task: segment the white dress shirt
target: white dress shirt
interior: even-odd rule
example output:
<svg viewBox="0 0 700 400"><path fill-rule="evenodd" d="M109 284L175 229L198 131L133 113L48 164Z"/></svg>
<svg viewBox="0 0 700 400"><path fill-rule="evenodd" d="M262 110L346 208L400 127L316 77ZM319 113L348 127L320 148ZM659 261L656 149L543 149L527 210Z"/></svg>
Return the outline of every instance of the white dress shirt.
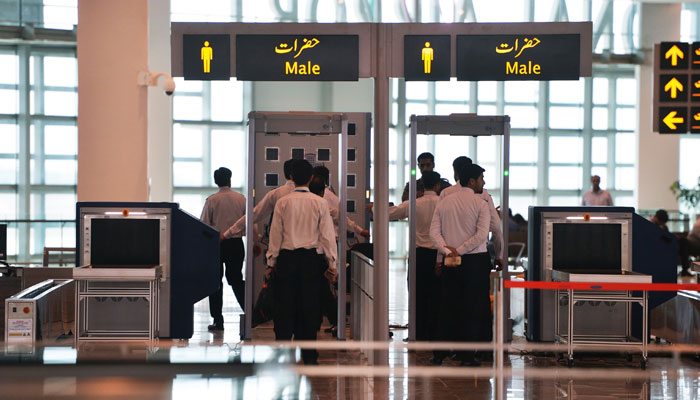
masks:
<svg viewBox="0 0 700 400"><path fill-rule="evenodd" d="M210 196L206 199L204 207L201 214L200 220L205 223L211 226L220 232L224 231L236 222L240 217L245 215L246 200L244 196L234 191L233 192L229 186L225 186L220 188L218 192Z"/></svg>
<svg viewBox="0 0 700 400"><path fill-rule="evenodd" d="M610 193L606 190L601 189L597 193L591 190L584 193L582 200L582 206L613 206L613 201Z"/></svg>
<svg viewBox="0 0 700 400"><path fill-rule="evenodd" d="M323 199L327 201L331 215L334 224L334 228L336 239L338 236L339 210L339 199L327 186L324 191ZM358 237L364 229L361 227L348 217L346 215L346 227L347 231L355 233Z"/></svg>
<svg viewBox="0 0 700 400"><path fill-rule="evenodd" d="M492 234L495 256L498 259L502 257L503 241L503 235L500 217L496 209L492 198L485 188L481 194L477 194L488 203L490 216L489 230ZM441 201L449 195L457 192L462 187L458 179L455 185L449 187L442 190L439 197Z"/></svg>
<svg viewBox="0 0 700 400"><path fill-rule="evenodd" d="M454 247L460 255L467 254L483 253L487 251L487 244L490 215L487 203L471 189L466 187L462 187L454 193L439 202L435 209L430 229L430 234L439 252L444 255L450 254L449 246Z"/></svg>
<svg viewBox="0 0 700 400"><path fill-rule="evenodd" d="M268 192L258 204L254 208L253 212L255 224L262 222L266 222L270 215L273 211L278 200L294 191L294 183L292 180L288 180L285 184ZM245 234L246 219L245 214L241 217L224 232L224 238L240 237Z"/></svg>
<svg viewBox="0 0 700 400"><path fill-rule="evenodd" d="M268 265L274 266L281 250L293 250L301 248L312 249L320 249L328 260L330 268L334 268L337 257L337 249L333 229L333 225L327 203L323 199L308 191L308 187L297 187L294 192L280 199L275 206L270 232L270 239L267 254Z"/></svg>
<svg viewBox="0 0 700 400"><path fill-rule="evenodd" d="M430 229L434 211L439 199L437 193L431 190L426 190L423 196L416 199L416 246L427 248L436 249L435 243L430 235ZM408 218L409 208L409 201L405 201L398 206L393 206L389 207L389 220L398 220Z"/></svg>

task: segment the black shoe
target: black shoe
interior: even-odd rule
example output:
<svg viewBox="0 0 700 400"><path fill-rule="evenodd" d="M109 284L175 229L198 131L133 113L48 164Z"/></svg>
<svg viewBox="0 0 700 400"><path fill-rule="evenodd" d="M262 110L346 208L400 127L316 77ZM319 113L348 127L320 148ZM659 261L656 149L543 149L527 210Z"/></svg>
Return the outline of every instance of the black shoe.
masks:
<svg viewBox="0 0 700 400"><path fill-rule="evenodd" d="M473 367L480 366L480 362L474 359L470 360L465 360L461 361L460 366Z"/></svg>
<svg viewBox="0 0 700 400"><path fill-rule="evenodd" d="M223 324L215 324L217 323L209 325L208 326L208 330L211 331L223 331L224 329L224 328Z"/></svg>

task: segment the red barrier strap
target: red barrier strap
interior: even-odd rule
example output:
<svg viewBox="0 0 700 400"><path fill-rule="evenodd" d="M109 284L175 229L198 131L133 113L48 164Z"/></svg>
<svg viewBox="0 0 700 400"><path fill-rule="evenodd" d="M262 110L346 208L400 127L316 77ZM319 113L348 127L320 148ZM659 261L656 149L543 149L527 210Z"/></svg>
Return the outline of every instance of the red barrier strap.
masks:
<svg viewBox="0 0 700 400"><path fill-rule="evenodd" d="M540 281L526 281L506 280L504 283L504 288L542 289L554 290L558 289L563 290L571 289L576 290L622 291L667 291L672 292L684 290L693 291L700 291L700 284L683 284L661 283L621 283L599 282L562 282Z"/></svg>

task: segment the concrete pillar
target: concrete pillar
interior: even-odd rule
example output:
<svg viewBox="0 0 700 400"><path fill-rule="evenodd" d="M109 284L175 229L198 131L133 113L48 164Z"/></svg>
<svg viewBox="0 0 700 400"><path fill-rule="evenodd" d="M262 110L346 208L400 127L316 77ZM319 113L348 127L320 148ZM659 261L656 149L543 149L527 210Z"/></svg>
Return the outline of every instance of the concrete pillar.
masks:
<svg viewBox="0 0 700 400"><path fill-rule="evenodd" d="M679 175L679 135L663 135L653 132L652 118L653 92L653 57L658 55L653 53L655 43L666 41L678 41L680 37L680 28L681 4L660 4L643 2L641 6L640 24L641 46L645 53L644 64L636 68L639 101L637 108L638 125L637 156L637 167L635 201L639 209L650 209L663 208L673 210L678 209L678 202L669 189L670 184L677 180Z"/></svg>
<svg viewBox="0 0 700 400"><path fill-rule="evenodd" d="M78 111L78 180L77 189L79 201L169 201L172 197L171 98L166 96L161 88L140 86L136 81L140 71L170 72L170 43L169 36L170 0L125 0L116 2L108 0L81 0L78 5L79 21L77 36L79 106Z"/></svg>

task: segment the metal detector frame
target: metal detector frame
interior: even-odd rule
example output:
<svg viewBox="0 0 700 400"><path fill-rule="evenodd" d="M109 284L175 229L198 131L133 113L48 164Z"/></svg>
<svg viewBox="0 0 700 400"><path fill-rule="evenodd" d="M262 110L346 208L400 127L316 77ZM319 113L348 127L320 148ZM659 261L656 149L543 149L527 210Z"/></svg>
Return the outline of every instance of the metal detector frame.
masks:
<svg viewBox="0 0 700 400"><path fill-rule="evenodd" d="M490 136L503 136L502 150L503 170L501 184L501 228L503 232L503 244L500 257L505 263L506 271L499 273L504 279L508 279L507 268L508 235L509 179L510 116L480 116L472 114L453 114L448 116L423 116L411 115L410 120L410 156L409 215L409 341L416 341L416 214L416 159L417 135ZM508 308L509 296L505 293L504 305L506 310L503 321L496 321L502 328L509 316ZM506 334L509 340L510 335Z"/></svg>
<svg viewBox="0 0 700 400"><path fill-rule="evenodd" d="M252 340L252 315L254 304L254 257L249 256L254 245L253 216L255 185L255 153L256 133L277 133L281 132L299 134L339 134L338 164L339 200L339 215L338 230L340 239L344 239L347 228L346 218L347 214L346 202L347 198L346 176L347 172L347 148L348 116L343 113L289 112L257 112L253 111L248 114L249 139L248 144L248 179L246 205L246 243L248 251L246 257L245 308L245 325L243 339ZM346 298L345 294L346 278L346 240L338 240L338 283L339 287L338 304L338 340L346 340Z"/></svg>

